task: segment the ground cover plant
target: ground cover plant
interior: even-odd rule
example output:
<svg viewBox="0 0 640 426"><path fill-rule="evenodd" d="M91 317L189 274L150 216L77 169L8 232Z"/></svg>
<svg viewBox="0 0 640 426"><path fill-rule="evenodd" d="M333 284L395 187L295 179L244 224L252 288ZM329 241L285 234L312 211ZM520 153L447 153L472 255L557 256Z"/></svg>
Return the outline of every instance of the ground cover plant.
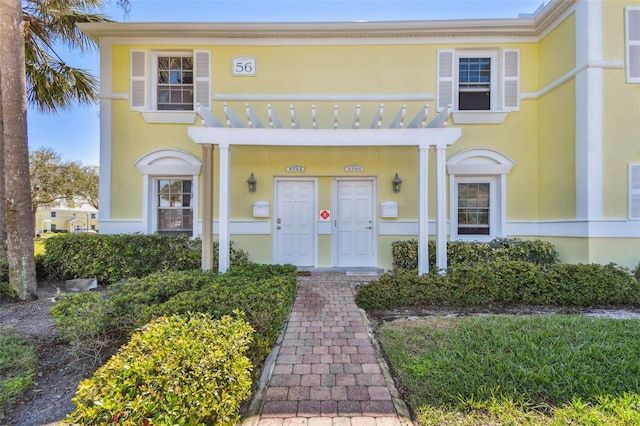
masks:
<svg viewBox="0 0 640 426"><path fill-rule="evenodd" d="M552 315L529 317L512 317L500 316L455 318L433 317L417 321L398 321L382 326L377 335L403 390L407 393L418 422L423 425L550 425L582 424L599 425L640 425L640 321L594 318L572 315Z"/></svg>
<svg viewBox="0 0 640 426"><path fill-rule="evenodd" d="M0 328L0 421L1 423L6 411L10 406L15 397L19 395L32 385L35 374L35 370L37 359L35 349L31 343L26 339L19 336L11 330L6 328Z"/></svg>

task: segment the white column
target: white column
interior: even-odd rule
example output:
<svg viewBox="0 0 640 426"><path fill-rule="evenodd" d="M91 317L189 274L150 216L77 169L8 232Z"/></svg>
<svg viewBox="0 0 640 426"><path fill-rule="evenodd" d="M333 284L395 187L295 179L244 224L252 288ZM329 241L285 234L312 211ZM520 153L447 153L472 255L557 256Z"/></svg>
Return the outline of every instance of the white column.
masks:
<svg viewBox="0 0 640 426"><path fill-rule="evenodd" d="M601 219L603 212L603 105L603 68L587 66L584 70L577 74L575 79L576 107L575 127L576 133L576 218L589 221ZM580 67L593 62L601 61L603 49L602 40L603 36L602 23L602 2L581 0L576 7L576 66Z"/></svg>
<svg viewBox="0 0 640 426"><path fill-rule="evenodd" d="M213 245L213 145L209 144L202 144L203 162L203 194L202 199L203 204L202 209L203 213L202 224L202 239L201 266L202 270L207 271L213 269L213 253L212 249Z"/></svg>
<svg viewBox="0 0 640 426"><path fill-rule="evenodd" d="M447 245L446 222L446 202L447 198L446 193L446 145L437 145L436 148L436 233L436 263L438 268L443 272L447 267Z"/></svg>
<svg viewBox="0 0 640 426"><path fill-rule="evenodd" d="M419 148L419 183L418 187L419 193L419 204L418 221L419 225L418 242L418 273L421 275L429 272L428 251L428 200L429 196L428 192L428 172L429 150L429 145L421 145Z"/></svg>
<svg viewBox="0 0 640 426"><path fill-rule="evenodd" d="M219 189L219 252L218 256L219 262L219 272L222 273L226 272L230 265L230 248L229 225L229 174L230 162L229 145L220 145L219 149L220 165L220 174L219 178L220 182Z"/></svg>

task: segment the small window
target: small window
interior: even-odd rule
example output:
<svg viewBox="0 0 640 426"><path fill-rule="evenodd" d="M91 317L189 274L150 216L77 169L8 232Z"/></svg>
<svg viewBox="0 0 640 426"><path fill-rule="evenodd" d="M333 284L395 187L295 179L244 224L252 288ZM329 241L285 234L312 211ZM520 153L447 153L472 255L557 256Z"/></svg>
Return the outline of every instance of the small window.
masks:
<svg viewBox="0 0 640 426"><path fill-rule="evenodd" d="M96 225L94 224L91 225L91 230L95 230L96 229Z"/></svg>
<svg viewBox="0 0 640 426"><path fill-rule="evenodd" d="M157 59L157 110L193 110L194 89L193 68L193 58L190 56L159 56Z"/></svg>
<svg viewBox="0 0 640 426"><path fill-rule="evenodd" d="M457 183L457 189L458 197L457 201L458 209L457 215L458 219L458 235L490 235L490 215L490 183L486 182L470 183Z"/></svg>
<svg viewBox="0 0 640 426"><path fill-rule="evenodd" d="M56 218L57 216L57 212L53 211L50 212L50 217L52 218Z"/></svg>
<svg viewBox="0 0 640 426"><path fill-rule="evenodd" d="M90 216L91 219L96 219L96 215L95 213L91 213Z"/></svg>
<svg viewBox="0 0 640 426"><path fill-rule="evenodd" d="M625 37L626 59L626 79L628 83L640 83L640 7L627 7L625 13L626 17L625 22Z"/></svg>
<svg viewBox="0 0 640 426"><path fill-rule="evenodd" d="M51 224L51 231L55 231L57 230L56 225L57 224Z"/></svg>
<svg viewBox="0 0 640 426"><path fill-rule="evenodd" d="M459 85L458 96L458 110L491 110L491 58L485 57L479 58L460 58L458 66L458 81Z"/></svg>
<svg viewBox="0 0 640 426"><path fill-rule="evenodd" d="M186 233L191 234L193 229L192 184L192 180L166 179L158 180L158 196L157 200L158 224L158 232L163 233Z"/></svg>

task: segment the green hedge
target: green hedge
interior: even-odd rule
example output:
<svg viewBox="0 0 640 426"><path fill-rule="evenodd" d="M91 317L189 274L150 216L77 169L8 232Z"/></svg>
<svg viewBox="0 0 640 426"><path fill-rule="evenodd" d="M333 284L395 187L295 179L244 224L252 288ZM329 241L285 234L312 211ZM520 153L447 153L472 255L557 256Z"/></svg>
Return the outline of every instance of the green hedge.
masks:
<svg viewBox="0 0 640 426"><path fill-rule="evenodd" d="M514 238L496 238L489 242L447 241L447 250L448 266L500 260L505 261L523 261L541 265L552 265L558 263L559 256L554 246L550 243L539 240L522 240ZM393 241L392 246L392 265L394 270L418 270L418 261L417 257L418 247L418 240ZM428 247L429 265L430 269L436 269L436 246L435 241L429 240Z"/></svg>
<svg viewBox="0 0 640 426"><path fill-rule="evenodd" d="M160 271L199 269L201 265L201 243L199 239L194 240L182 235L152 234L121 234L107 235L84 233L58 235L45 240L45 253L42 262L49 278L56 279L88 278L95 277L101 284L111 284L120 280L133 277L142 277ZM248 263L248 257L246 253L231 246L231 265L237 265ZM216 241L214 245L214 263L213 268L217 269L218 262L217 258L218 246Z"/></svg>
<svg viewBox="0 0 640 426"><path fill-rule="evenodd" d="M256 331L249 355L254 365L259 366L273 346L286 319L295 296L297 281L296 267L289 265L270 265L248 264L243 266L233 267L225 274L196 270L155 273L142 278L134 278L110 285L104 295L94 293L65 294L51 310L54 321L62 336L67 339L78 356L87 357L99 364L109 355L114 345L121 343L127 336L156 317L189 312L206 312L218 318L231 314L238 309L245 311L247 319Z"/></svg>
<svg viewBox="0 0 640 426"><path fill-rule="evenodd" d="M369 310L397 308L402 306L443 305L472 306L492 304L512 304L582 306L628 304L640 304L640 284L627 269L613 264L606 265L590 264L560 264L544 267L521 261L496 261L474 264L460 264L447 269L446 275L440 275L434 272L420 276L413 271L400 270L395 273L382 275L379 279L359 288L355 299L360 307Z"/></svg>
<svg viewBox="0 0 640 426"><path fill-rule="evenodd" d="M246 354L251 338L252 328L242 317L235 319L227 315L217 320L206 314L190 314L157 319L145 326L102 367L91 378L80 383L74 400L77 409L64 420L70 424L95 425L115 423L123 425L150 425L236 425L240 418L240 405L249 396L251 385L250 370L251 366Z"/></svg>

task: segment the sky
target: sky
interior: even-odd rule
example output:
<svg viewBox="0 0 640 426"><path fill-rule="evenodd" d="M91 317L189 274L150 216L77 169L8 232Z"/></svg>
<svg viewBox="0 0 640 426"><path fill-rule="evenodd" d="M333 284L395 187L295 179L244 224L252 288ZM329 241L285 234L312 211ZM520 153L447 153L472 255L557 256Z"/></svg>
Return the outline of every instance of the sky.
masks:
<svg viewBox="0 0 640 426"><path fill-rule="evenodd" d="M103 12L111 19L120 22L274 22L385 21L451 19L516 18L520 14L530 14L543 4L545 0L332 0L328 1L316 0L130 0L130 9L127 14L111 0L105 0L106 6ZM55 114L44 114L30 108L28 112L28 138L30 151L45 147L55 150L65 161L78 161L85 165L99 165L99 105L86 106L76 106L68 111L61 111ZM98 50L83 54L59 48L58 53L68 64L99 75Z"/></svg>

